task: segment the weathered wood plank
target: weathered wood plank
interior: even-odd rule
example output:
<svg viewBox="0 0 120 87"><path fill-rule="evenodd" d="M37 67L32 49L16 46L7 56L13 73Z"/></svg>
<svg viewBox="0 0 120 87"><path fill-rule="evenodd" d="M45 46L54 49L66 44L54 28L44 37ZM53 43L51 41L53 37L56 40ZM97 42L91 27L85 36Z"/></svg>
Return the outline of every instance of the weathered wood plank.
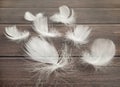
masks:
<svg viewBox="0 0 120 87"><path fill-rule="evenodd" d="M90 66L82 65L82 67L80 66L72 70L68 70L66 71L70 73L68 73L64 74L66 75L62 74L63 76L59 75L61 76L55 77L53 75L52 81L48 84L43 84L46 85L59 85L56 87L60 87L66 85L74 85L75 87L84 85L99 85L105 87L103 86L115 87L119 87L120 75L120 57L116 57L113 61L113 65L112 63L111 66L101 69L103 70L97 71L96 71L89 67L92 67ZM0 85L6 85L5 87L8 85L11 87L13 84L16 85L24 85L21 87L26 86L33 86L31 85L35 84L35 79L31 79L31 77L36 73L31 73L25 69L27 62L21 58L24 58L22 57L16 57L16 59L8 59L4 57L0 57L0 83L1 81ZM56 83L54 83L53 79L54 79L58 82ZM60 79L60 77L64 77L63 79ZM75 57L73 58L77 58L79 57ZM30 61L28 62L32 62L32 63L34 62ZM67 82L64 82L65 80ZM28 67L30 67L29 65ZM84 68L86 69L83 69ZM64 78L64 81L63 80Z"/></svg>
<svg viewBox="0 0 120 87"><path fill-rule="evenodd" d="M120 43L120 1L118 0L66 0L14 0L0 0L0 87L35 87L36 80L31 78L36 73L30 73L27 69L32 66L27 63L36 63L32 60L28 60L23 56L27 56L23 50L23 43L15 43L7 39L4 35L4 28L9 25L13 24L17 24L21 31L25 29L28 30L33 34L31 35L38 35L31 29L31 25L30 22L25 21L23 17L24 17L24 13L27 11L31 11L35 14L39 12L43 12L46 16L50 17L52 15L56 12L58 12L58 7L62 5L67 5L72 8L74 8L76 13L77 19L77 24L89 24L89 26L93 28L92 32L89 39L89 43L80 47L80 49L76 48L72 42L63 38L50 38L49 40L54 43L59 53L61 53L61 50L66 42L69 48L75 61L75 66L70 69L67 70L68 74L63 74L57 77L53 74L50 77L50 82L46 83L40 84L40 87L120 87L120 56ZM106 67L102 67L100 71L96 71L91 65L88 65L80 64L79 57L74 57L77 56L81 56L81 52L89 48L95 38L105 38L110 39L114 41L116 46L116 56L111 64ZM69 28L62 25L58 25L54 23L51 27L54 27L59 31L65 35L65 32L69 30ZM49 21L50 25L53 22ZM59 70L58 70L58 72L63 72Z"/></svg>
<svg viewBox="0 0 120 87"><path fill-rule="evenodd" d="M8 57L10 58L6 57L0 57L0 69L12 69L17 68L15 69L24 68L28 68L24 66L27 66L26 62L27 64L28 62L28 65L36 63L34 62L36 61L32 61L32 59L25 57ZM113 60L114 61L110 63L107 67L107 68L111 68L109 67L114 68L114 67L119 68L120 66L120 57L114 57ZM76 63L74 64L78 66L81 66L76 64L82 63L81 65L84 65L84 62L83 64L80 59L82 58L78 57L70 57L74 60L72 61ZM21 69L19 70L23 71L25 70ZM75 70L76 68L75 69L73 68L72 70ZM114 72L115 74L114 70L113 72L110 73L113 73ZM28 67L30 67L29 65ZM6 73L8 73L7 71Z"/></svg>
<svg viewBox="0 0 120 87"><path fill-rule="evenodd" d="M51 83L45 84L40 84L39 87L97 87L95 86L100 87L119 87L119 81L116 81L112 82L114 81L109 82L105 81L106 82L98 82L95 81L91 82L87 82L81 83L83 82L77 83L73 84L75 83L55 83L49 84ZM26 82L16 81L4 81L6 82L1 82L0 86L3 87L15 87L13 86L22 87L35 87L35 82L34 84L31 80L31 82L28 82L24 81Z"/></svg>
<svg viewBox="0 0 120 87"><path fill-rule="evenodd" d="M120 23L120 9L118 8L75 8L76 15L77 17L77 22L75 23L88 23L92 24L97 23L111 23L109 24L113 23L115 24L116 23ZM51 16L56 12L58 12L58 9L56 8L0 8L0 23L30 23L24 20L24 13L27 11L29 11L35 14L36 13L40 12L47 13L45 14L49 17ZM51 20L50 23L52 23Z"/></svg>
<svg viewBox="0 0 120 87"><path fill-rule="evenodd" d="M41 8L45 7L46 8L53 7L57 7L63 5L67 5L71 7L76 7L74 8L78 7L81 8L79 7L86 8L97 8L101 7L104 8L102 7L109 8L114 8L118 7L116 8L120 7L120 3L119 0L113 0L115 1L111 0L98 0L100 1L96 0L33 0L35 1L31 0L0 0L0 7L5 8Z"/></svg>
<svg viewBox="0 0 120 87"><path fill-rule="evenodd" d="M114 81L108 82L104 81L106 82L98 82L94 81L96 82L92 81L94 82L87 82L81 83L83 82L79 83L74 83L76 84L72 83L65 83L67 84L63 83L57 83L49 84L51 83L45 84L40 84L39 87L97 87L95 86L100 87L119 87L119 81L116 81L112 82ZM29 83L27 82L23 82L19 81L20 82L16 81L5 81L7 82L2 82L0 85L2 87L15 87L13 86L22 87L34 87L35 85L31 80L31 84L29 81Z"/></svg>
<svg viewBox="0 0 120 87"><path fill-rule="evenodd" d="M89 41L89 43L85 45L80 46L80 49L76 48L72 42L68 40L66 41L65 37L64 39L65 31L66 33L69 29L70 28L60 25L52 25L52 27L54 27L63 34L63 37L57 38L53 38L49 39L52 40L52 41L59 52L61 52L61 48L63 48L65 43L66 42L69 48L72 52L71 51L73 57L74 56L80 56L82 51L86 50L84 49L89 49L90 46L95 39L100 38L105 38L113 40L114 44L115 42L116 48L116 56L119 56L120 54L120 25L88 25L93 29L90 36ZM0 38L1 36L0 41L0 56L25 56L25 53L22 48L23 48L23 43L16 43L9 40L5 37L4 32L4 28L9 25L0 25ZM34 31L32 30L31 25L18 25L18 28L21 30L25 30L25 29L30 31L31 33L36 35ZM50 26L51 28L51 25Z"/></svg>

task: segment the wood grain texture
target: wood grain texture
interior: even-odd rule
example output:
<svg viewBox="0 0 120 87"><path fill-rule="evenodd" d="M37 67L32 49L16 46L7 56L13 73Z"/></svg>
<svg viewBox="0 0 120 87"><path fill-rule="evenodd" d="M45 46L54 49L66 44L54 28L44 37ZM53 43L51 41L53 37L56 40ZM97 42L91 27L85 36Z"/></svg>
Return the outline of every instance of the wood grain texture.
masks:
<svg viewBox="0 0 120 87"><path fill-rule="evenodd" d="M61 51L64 47L64 45L66 42L70 50L68 51L72 53L72 58L74 58L75 62L75 66L68 70L65 71L70 72L66 74L66 73L62 76L55 76L54 73L50 76L49 81L48 83L41 83L39 87L120 87L120 34L120 0L0 0L0 87L35 87L36 79L31 77L35 74L28 71L28 68L32 67L28 64L35 63L35 62L31 60L26 59L26 55L27 56L23 50L24 44L24 42L20 43L16 43L9 40L5 37L4 32L4 28L10 25L17 24L18 28L21 30L29 30L32 34L34 36L38 35L32 30L31 26L32 26L30 22L25 21L24 16L25 11L29 11L35 14L39 12L43 12L46 16L50 17L51 16L56 12L58 12L58 7L62 5L68 5L69 7L74 9L77 17L77 24L81 24L88 25L93 29L89 39L89 43L85 45L82 45L79 49L74 46L73 42L62 37L63 38L50 38L47 40L53 42L59 53L61 53ZM92 43L96 38L105 38L113 40L116 46L116 54L113 60L113 62L106 67L102 67L101 69L97 71L90 65L81 63L79 60L80 60L81 52L89 49L89 48ZM63 24L55 23L54 23L49 20L50 27L54 27L55 28L64 35L69 29L69 28L64 26ZM57 70L57 72L61 71L62 70Z"/></svg>
<svg viewBox="0 0 120 87"><path fill-rule="evenodd" d="M116 56L119 56L120 54L120 38L119 40L120 36L120 25L87 25L92 28L92 31L89 38L89 43L85 45L80 46L80 48L75 47L73 42L64 38L65 32L67 32L69 29L69 27L66 27L62 25L51 25L48 27L53 27L57 30L63 34L63 37L57 38L48 38L53 41L53 43L59 52L61 52L62 49L60 48L64 48L64 44L67 43L68 46L71 51L72 54L70 55L75 56L80 56L82 51L86 50L84 49L89 49L90 47L90 46L95 39L100 38L104 38L113 40L114 44L115 42L116 48ZM1 36L0 43L0 56L25 56L25 53L22 48L23 46L24 48L23 43L16 43L11 41L5 37L4 32L4 28L8 26L11 26L9 25L0 25L0 38ZM17 25L20 30L29 30L32 34L32 35L36 36L37 34L33 31L32 26L33 25ZM10 49L12 50L9 50Z"/></svg>
<svg viewBox="0 0 120 87"><path fill-rule="evenodd" d="M57 8L62 5L67 5L71 7L78 8L116 8L120 7L120 3L119 0L113 0L115 1L111 0L33 0L35 1L31 0L0 0L0 7L5 8L47 8L52 7L56 8L57 6Z"/></svg>
<svg viewBox="0 0 120 87"><path fill-rule="evenodd" d="M118 8L76 8L74 9L76 13L77 22L76 23L95 24L95 23L104 24L104 23L107 24L107 23L111 24L114 23L112 24L118 23L116 24L120 23L120 9ZM58 12L58 8L0 8L0 23L13 23L17 24L20 23L24 24L29 22L25 21L24 17L24 13L27 11L29 11L35 14L39 12L41 12L45 13L45 15L49 17L53 15L56 12ZM49 22L51 22L50 20Z"/></svg>
<svg viewBox="0 0 120 87"><path fill-rule="evenodd" d="M55 87L55 85L59 85L56 87L64 87L64 85L68 87L71 85L75 85L71 87L78 87L84 85L82 86L88 85L88 87L93 87L90 85L98 85L98 87L101 86L119 87L119 83L120 79L119 74L120 76L120 57L116 57L113 61L113 63L107 67L104 67L104 70L99 71L95 71L95 69L89 65L88 66L84 65L79 65L79 67L75 67L70 70L68 70L66 71L70 73L68 73L62 76L53 77L51 83L45 84L43 85L48 85L48 86L52 85L52 87ZM29 62L28 61L24 60L24 57L15 57L15 59L7 59L6 57L2 57L1 61L0 62L0 77L1 75L0 81L3 81L3 83L0 83L0 85L5 85L5 87L7 87L8 84L10 86L8 87L12 87L13 83L15 85L19 85L28 86L28 85L31 86L35 84L34 79L31 79L33 73L31 73L25 68L29 68L31 66L26 64L29 64L25 62ZM65 81L66 79L66 82L65 82L60 78L63 78L63 76ZM79 57L73 57L77 59ZM56 83L54 83L54 78L55 80ZM30 62L34 63L33 62L29 60L29 61ZM7 84L4 83L7 82ZM79 86L76 86L77 85Z"/></svg>

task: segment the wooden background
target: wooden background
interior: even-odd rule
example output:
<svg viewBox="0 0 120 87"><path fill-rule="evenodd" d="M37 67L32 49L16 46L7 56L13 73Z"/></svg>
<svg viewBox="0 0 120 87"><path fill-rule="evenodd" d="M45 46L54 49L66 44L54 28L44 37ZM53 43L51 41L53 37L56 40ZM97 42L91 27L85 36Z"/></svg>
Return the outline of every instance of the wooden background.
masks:
<svg viewBox="0 0 120 87"><path fill-rule="evenodd" d="M58 77L55 82L51 82L44 84L44 83L39 86L42 87L120 87L120 0L0 0L0 87L34 87L34 83L35 83L33 79L29 79L31 78L31 73L26 70L25 71L25 66L26 62L24 59L25 54L22 49L23 45L23 43L18 44L11 41L7 39L4 35L4 28L7 26L16 24L21 30L23 29L27 29L33 32L31 27L31 23L25 21L23 17L25 12L29 11L35 14L39 12L44 12L48 17L52 15L56 12L58 11L58 7L62 5L67 5L75 10L77 17L77 24L89 25L89 26L93 28L93 30L90 37L90 43L86 45L82 46L81 50L76 48L71 44L67 44L72 50L72 57L77 59L82 54L80 54L82 49L83 50L89 47L95 38L108 38L114 41L116 46L116 55L112 63L103 69L99 71L95 71L90 65L77 65L80 66L69 71L69 72L73 72L74 70L74 74L71 73L64 76L63 76L66 81L61 80L60 81ZM61 38L56 38L58 39L53 39L53 41L55 45L58 50L64 45L65 41L65 40ZM65 25L59 24L55 24L51 25L53 26L61 32L63 33L69 29L64 26ZM50 25L53 23L49 21Z"/></svg>

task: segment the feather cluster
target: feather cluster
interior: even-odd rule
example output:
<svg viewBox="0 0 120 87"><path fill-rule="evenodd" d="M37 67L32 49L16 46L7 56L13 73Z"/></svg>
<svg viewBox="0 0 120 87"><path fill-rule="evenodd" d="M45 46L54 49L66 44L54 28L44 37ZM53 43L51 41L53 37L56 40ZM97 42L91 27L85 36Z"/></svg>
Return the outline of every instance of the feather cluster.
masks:
<svg viewBox="0 0 120 87"><path fill-rule="evenodd" d="M41 13L36 14L36 16L35 16L31 13L30 12L26 12L24 16L24 18L28 21L32 21L33 23L34 28L33 26L34 31L35 31L40 35L46 37L58 37L62 35L56 30L54 29L49 29L48 26L48 21L47 17L46 17Z"/></svg>
<svg viewBox="0 0 120 87"><path fill-rule="evenodd" d="M40 17L43 17L43 14L41 13L36 14L35 16L31 13L28 11L27 11L24 16L25 20L33 22L34 20Z"/></svg>
<svg viewBox="0 0 120 87"><path fill-rule="evenodd" d="M57 31L58 30L52 29L50 30L48 27L48 22L47 17L42 16L44 17L39 17L33 21L34 27L33 29L39 34L45 37L58 37L62 35Z"/></svg>
<svg viewBox="0 0 120 87"><path fill-rule="evenodd" d="M59 12L50 17L50 19L54 22L58 22L63 23L67 25L70 24L74 24L76 20L75 17L75 15L74 10L69 8L68 6L64 5L59 7Z"/></svg>
<svg viewBox="0 0 120 87"><path fill-rule="evenodd" d="M17 41L24 40L28 38L30 34L28 31L23 31L23 32L18 30L16 26L12 26L10 27L6 27L5 29L5 33L6 37L10 39L10 40Z"/></svg>
<svg viewBox="0 0 120 87"><path fill-rule="evenodd" d="M39 66L39 64L45 67L38 67L33 68L34 73L35 72L39 72L40 74L39 78L38 79L40 83L43 79L46 80L49 78L50 74L54 72L56 69L60 68L64 68L68 65L68 61L69 59L67 55L67 50L66 46L65 49L62 54L62 57L59 57L59 55L57 51L54 46L48 43L44 38L35 37L31 38L31 40L27 43L25 47L26 47L26 52L30 57L31 59L39 63L38 66Z"/></svg>
<svg viewBox="0 0 120 87"><path fill-rule="evenodd" d="M92 51L90 53L86 52L83 53L83 55L82 60L87 63L93 65L95 67L106 66L107 64L111 64L110 63L113 58L115 54L115 46L113 42L111 40L107 39L96 39L93 43L90 50Z"/></svg>
<svg viewBox="0 0 120 87"><path fill-rule="evenodd" d="M89 41L87 40L91 31L91 30L88 26L78 25L77 25L74 30L73 32L72 30L67 32L66 34L66 38L71 40L76 44L85 44Z"/></svg>
<svg viewBox="0 0 120 87"><path fill-rule="evenodd" d="M65 45L64 51L63 49L61 55L59 55L58 52L54 46L54 45L49 43L45 38L45 37L50 38L50 37L55 38L61 36L62 38L62 34L60 34L57 30L53 28L49 28L48 23L48 18L43 15L43 13L39 13L35 15L27 11L24 16L25 20L29 21L33 23L33 29L37 34L39 36L33 37L32 37L24 45L26 50L25 49L26 54L30 57L27 57L35 62L36 63L29 65L32 66L32 71L37 73L38 81L36 84L39 85L42 80L48 80L51 74L59 69L59 68L62 69L67 72L66 68L71 68L72 65L70 64L76 64L74 63L73 62L73 58L71 61L71 57L67 50L67 46ZM112 40L106 39L96 39L93 43L90 49L90 52L86 51L85 51L80 59L85 63L86 63L90 64L96 68L103 66L107 66L111 62L114 57L115 53L115 45ZM65 33L67 35L64 35L65 38L74 42L77 47L77 45L81 46L84 44L88 43L89 40L88 39L90 35L92 29L90 27L81 25L74 25L76 26L72 28L75 30L70 30ZM69 8L65 5L59 7L59 12L50 17L50 21L51 20L54 22L59 23L57 22L63 23L66 25L72 25L74 24L76 20L74 10ZM13 27L6 27L5 30L5 36L13 41L21 41L27 39L30 35L29 31L19 31L16 26L11 26Z"/></svg>
<svg viewBox="0 0 120 87"><path fill-rule="evenodd" d="M44 38L34 37L33 38L32 37L26 45L27 53L27 54L36 61L43 62L44 63L48 63L57 64L58 60L58 55L57 51L54 46L48 43Z"/></svg>

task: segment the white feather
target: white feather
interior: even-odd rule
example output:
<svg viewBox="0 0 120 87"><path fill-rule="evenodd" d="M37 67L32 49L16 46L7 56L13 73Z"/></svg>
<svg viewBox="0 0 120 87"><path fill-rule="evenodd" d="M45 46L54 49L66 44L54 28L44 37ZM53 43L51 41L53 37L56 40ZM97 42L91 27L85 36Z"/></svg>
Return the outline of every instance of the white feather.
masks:
<svg viewBox="0 0 120 87"><path fill-rule="evenodd" d="M57 13L50 17L50 19L54 22L59 22L63 23L67 25L68 24L74 24L76 20L75 18L75 14L73 9L69 9L66 5L62 5L64 6L59 7L59 13Z"/></svg>
<svg viewBox="0 0 120 87"><path fill-rule="evenodd" d="M13 27L6 27L5 29L5 33L6 37L12 40L23 40L29 37L30 33L27 31L23 31L23 32L18 30L16 26L11 26Z"/></svg>
<svg viewBox="0 0 120 87"><path fill-rule="evenodd" d="M37 18L39 17L43 17L43 14L41 13L36 14L36 16L35 16L31 13L28 11L26 12L25 13L24 18L28 21L33 21Z"/></svg>
<svg viewBox="0 0 120 87"><path fill-rule="evenodd" d="M46 63L57 64L58 60L58 55L57 50L53 47L55 46L51 45L45 40L42 38L35 37L31 38L31 40L26 44L27 54L34 60L39 62Z"/></svg>
<svg viewBox="0 0 120 87"><path fill-rule="evenodd" d="M115 54L115 46L113 42L111 40L107 39L96 39L93 43L91 47L91 51L89 54L88 52L84 52L82 59L84 62L91 64L96 67L103 66L105 66L110 63L113 58Z"/></svg>
<svg viewBox="0 0 120 87"><path fill-rule="evenodd" d="M54 46L48 43L45 39L36 37L34 37L26 44L25 48L26 46L26 52L31 58L32 59L38 62L34 64L31 64L32 68L32 71L35 72L36 72L36 77L37 75L38 79L37 85L39 85L40 82L44 80L47 81L51 74L52 73L57 69L59 68L63 68L65 69L67 67L71 67L69 66L68 65L68 61L69 57L67 55L67 49L66 47L64 51L63 49L62 56L63 57L59 57L58 53Z"/></svg>
<svg viewBox="0 0 120 87"><path fill-rule="evenodd" d="M56 30L49 30L48 27L48 22L47 17L38 17L33 21L34 25L34 30L39 34L45 37L57 37L62 35Z"/></svg>
<svg viewBox="0 0 120 87"><path fill-rule="evenodd" d="M66 34L66 38L71 40L76 44L85 44L89 41L86 39L88 39L90 32L91 34L91 29L87 26L80 25L76 26L77 27L73 30L75 31L68 31Z"/></svg>

